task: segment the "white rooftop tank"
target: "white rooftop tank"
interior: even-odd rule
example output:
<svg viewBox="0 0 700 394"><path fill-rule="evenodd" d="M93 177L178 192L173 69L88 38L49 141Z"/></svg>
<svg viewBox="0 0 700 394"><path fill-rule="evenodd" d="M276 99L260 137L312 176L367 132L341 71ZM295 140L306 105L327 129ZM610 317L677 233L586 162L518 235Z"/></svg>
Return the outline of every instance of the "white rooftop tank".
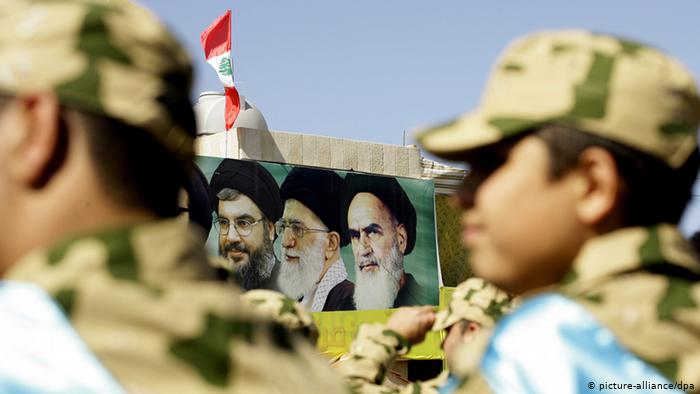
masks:
<svg viewBox="0 0 700 394"><path fill-rule="evenodd" d="M225 98L224 93L207 91L201 93L197 102L194 106L194 110L196 118L198 135L208 135L226 131L224 113L225 105ZM233 126L234 128L238 127L247 128L258 130L269 131L266 121L262 114L253 103L249 101L246 97L240 95L241 108L238 116Z"/></svg>

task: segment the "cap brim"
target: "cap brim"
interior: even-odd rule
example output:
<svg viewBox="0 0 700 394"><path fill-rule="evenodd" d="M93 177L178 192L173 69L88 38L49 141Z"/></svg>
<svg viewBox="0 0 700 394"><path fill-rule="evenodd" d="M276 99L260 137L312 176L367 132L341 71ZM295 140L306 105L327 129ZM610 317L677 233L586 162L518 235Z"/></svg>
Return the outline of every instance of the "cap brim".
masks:
<svg viewBox="0 0 700 394"><path fill-rule="evenodd" d="M486 115L483 111L477 110L445 123L418 130L416 134L416 139L423 148L434 155L448 159L458 159L460 155L482 147L488 146L507 138L525 131L531 130L543 122L515 117Z"/></svg>

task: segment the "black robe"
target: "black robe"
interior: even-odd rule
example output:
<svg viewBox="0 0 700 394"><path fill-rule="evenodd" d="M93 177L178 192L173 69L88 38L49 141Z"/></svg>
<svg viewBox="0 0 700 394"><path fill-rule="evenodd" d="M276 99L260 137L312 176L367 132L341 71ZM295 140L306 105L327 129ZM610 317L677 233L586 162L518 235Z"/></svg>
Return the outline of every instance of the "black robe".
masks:
<svg viewBox="0 0 700 394"><path fill-rule="evenodd" d="M322 310L325 311L331 311L356 310L353 299L354 289L354 284L348 280L345 279L330 290L327 296L326 301Z"/></svg>

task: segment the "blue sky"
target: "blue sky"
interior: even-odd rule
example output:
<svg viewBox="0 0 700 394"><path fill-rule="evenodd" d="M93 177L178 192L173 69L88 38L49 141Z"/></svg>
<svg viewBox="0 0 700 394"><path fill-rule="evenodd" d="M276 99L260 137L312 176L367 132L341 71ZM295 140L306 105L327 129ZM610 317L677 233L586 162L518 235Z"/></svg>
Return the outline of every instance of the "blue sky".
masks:
<svg viewBox="0 0 700 394"><path fill-rule="evenodd" d="M661 48L679 58L696 76L700 76L700 2L696 0L670 0L666 2L619 0L556 1L552 0L507 1L453 0L429 1L397 0L362 0L348 1L310 0L301 2L258 0L227 1L221 0L140 0L168 24L184 42L195 60L196 70L195 91L222 90L215 73L205 62L199 42L200 32L228 9L232 10L232 28L234 76L241 94L249 98L263 113L271 129L301 132L401 145L404 130L408 131L406 143L413 142L409 131L418 126L449 119L476 106L491 65L500 51L513 38L536 29L583 28L626 36ZM695 204L682 227L687 232L700 228L700 204Z"/></svg>

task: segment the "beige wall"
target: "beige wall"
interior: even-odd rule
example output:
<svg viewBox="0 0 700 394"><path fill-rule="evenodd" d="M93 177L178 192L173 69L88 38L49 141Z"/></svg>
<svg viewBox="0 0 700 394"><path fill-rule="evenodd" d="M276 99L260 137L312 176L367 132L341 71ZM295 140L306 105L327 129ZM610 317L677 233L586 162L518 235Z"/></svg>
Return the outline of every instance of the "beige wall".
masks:
<svg viewBox="0 0 700 394"><path fill-rule="evenodd" d="M422 174L420 151L416 146L400 146L367 142L313 135L275 131L268 132L242 128L235 128L229 131L197 137L195 149L197 155L241 159L249 159L343 170L350 170L394 176L420 178Z"/></svg>

